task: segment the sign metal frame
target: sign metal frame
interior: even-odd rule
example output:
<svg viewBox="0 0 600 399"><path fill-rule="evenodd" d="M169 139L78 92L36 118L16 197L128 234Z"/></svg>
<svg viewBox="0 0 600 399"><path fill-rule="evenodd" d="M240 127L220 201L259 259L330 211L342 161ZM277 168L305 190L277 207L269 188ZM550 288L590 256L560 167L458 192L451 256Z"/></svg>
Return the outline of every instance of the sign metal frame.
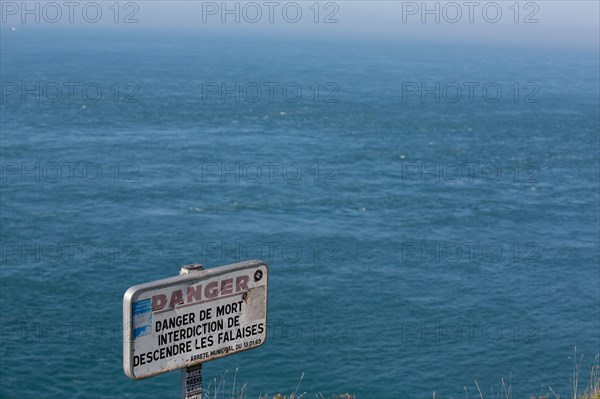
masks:
<svg viewBox="0 0 600 399"><path fill-rule="evenodd" d="M268 265L263 261L256 259L203 270L196 270L192 273L188 273L130 287L125 293L123 299L123 368L126 375L131 378L136 380L148 378L157 375L207 362L219 358L239 353L262 346L267 339L262 340L260 344L246 348L237 349L226 353L217 354L206 359L175 366L166 367L157 372L141 375L135 375L133 358L134 354L134 334L133 305L141 294L187 283L193 284L239 271L264 268L264 285L265 289L264 310L264 336L267 336L268 281Z"/></svg>

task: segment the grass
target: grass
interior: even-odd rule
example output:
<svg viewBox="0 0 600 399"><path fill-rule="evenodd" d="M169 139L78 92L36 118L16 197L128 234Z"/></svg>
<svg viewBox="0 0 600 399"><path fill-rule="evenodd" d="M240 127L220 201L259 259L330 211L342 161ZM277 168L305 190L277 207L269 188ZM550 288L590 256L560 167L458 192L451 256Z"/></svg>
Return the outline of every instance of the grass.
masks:
<svg viewBox="0 0 600 399"><path fill-rule="evenodd" d="M231 390L226 387L227 377L228 371L225 372L218 383L215 377L209 384L208 387L204 390L203 395L205 399L246 399L246 384L239 386L237 384L237 376L238 370L237 368L233 377L233 381ZM268 394L260 395L257 399L300 399L305 398L306 392L299 393L301 383L304 377L304 373L303 372L293 393L286 395L277 394L273 396ZM345 394L330 396L326 397L321 394L316 395L316 399L356 399L355 395Z"/></svg>
<svg viewBox="0 0 600 399"><path fill-rule="evenodd" d="M573 374L569 381L570 390L569 395L564 397L559 394L549 385L545 394L540 393L537 397L532 395L529 399L600 399L600 370L599 355L595 356L590 372L590 376L586 385L582 388L580 384L580 379L581 365L583 361L583 355L580 356L578 361L576 347L574 350ZM502 378L499 392L490 387L490 395L486 397L482 391L476 379L474 381L477 391L473 399L485 399L489 398L496 399L513 399L511 389L512 387L510 378L508 384ZM470 399L468 388L464 387L466 399ZM432 399L436 399L435 391Z"/></svg>
<svg viewBox="0 0 600 399"><path fill-rule="evenodd" d="M233 376L233 381L231 389L226 388L227 384L228 373L226 370L218 383L216 378L213 379L204 390L203 395L205 399L246 399L246 384L238 386L237 377L238 369L235 369L235 373ZM300 386L304 378L304 374L303 372L294 391L288 395L283 395L279 393L273 396L268 394L259 395L257 399L306 399L307 392L300 392ZM325 396L318 394L314 397L317 399L356 399L356 396L347 393L339 395Z"/></svg>
<svg viewBox="0 0 600 399"><path fill-rule="evenodd" d="M569 381L570 391L567 396L562 396L554 391L552 387L548 385L546 393L521 399L600 399L600 355L595 356L587 383L581 384L580 378L581 366L583 359L583 354L578 359L576 348L574 350L573 374ZM236 368L231 388L226 388L229 373L224 373L219 382L214 378L206 388L203 395L205 399L246 399L246 384L238 385L237 376L238 371ZM468 389L464 386L465 399L515 399L512 394L511 377L507 382L502 378L499 391L490 386L490 392L484 394L478 382L474 380L476 391L471 397ZM308 399L307 392L300 392L300 387L304 377L303 373L294 391L289 394L259 395L258 399ZM315 394L314 399L357 399L354 395L347 393L331 396L325 396L321 394ZM434 391L432 399L440 399Z"/></svg>

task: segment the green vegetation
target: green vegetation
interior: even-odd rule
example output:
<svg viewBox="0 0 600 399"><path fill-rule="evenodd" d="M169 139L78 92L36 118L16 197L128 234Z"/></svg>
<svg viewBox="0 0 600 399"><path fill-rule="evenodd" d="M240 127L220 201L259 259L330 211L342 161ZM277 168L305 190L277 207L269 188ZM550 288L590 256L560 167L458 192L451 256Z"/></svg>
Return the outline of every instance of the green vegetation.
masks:
<svg viewBox="0 0 600 399"><path fill-rule="evenodd" d="M566 397L554 391L551 385L544 389L548 392L524 399L600 399L600 371L599 354L595 357L587 383L580 381L580 374L583 355L578 358L575 348L573 367L573 375L569 380L570 392ZM222 377L218 384L215 378L205 390L204 395L205 399L246 399L246 384L237 387L237 368L233 380L232 389L226 388L227 371ZM512 387L510 379L508 383L502 378L499 391L490 386L489 395L484 393L476 380L474 380L475 389L471 388L474 393L471 394L468 388L464 386L465 399L517 399L512 394ZM298 393L304 376L304 372L292 394L260 395L258 399L296 399L307 398L308 392ZM335 395L325 396L317 393L313 398L320 399L358 399L354 395L347 393ZM438 397L434 391L431 399L446 399Z"/></svg>

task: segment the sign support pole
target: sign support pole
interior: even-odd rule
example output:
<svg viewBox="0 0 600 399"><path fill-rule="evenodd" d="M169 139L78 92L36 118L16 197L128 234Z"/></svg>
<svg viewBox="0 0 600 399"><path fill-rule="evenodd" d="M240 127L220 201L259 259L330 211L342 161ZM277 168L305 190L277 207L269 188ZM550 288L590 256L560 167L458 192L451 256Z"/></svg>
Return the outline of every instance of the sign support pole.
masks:
<svg viewBox="0 0 600 399"><path fill-rule="evenodd" d="M202 399L202 363L181 369L181 399ZM204 270L203 264L193 264L181 267L180 271L180 275L200 272Z"/></svg>

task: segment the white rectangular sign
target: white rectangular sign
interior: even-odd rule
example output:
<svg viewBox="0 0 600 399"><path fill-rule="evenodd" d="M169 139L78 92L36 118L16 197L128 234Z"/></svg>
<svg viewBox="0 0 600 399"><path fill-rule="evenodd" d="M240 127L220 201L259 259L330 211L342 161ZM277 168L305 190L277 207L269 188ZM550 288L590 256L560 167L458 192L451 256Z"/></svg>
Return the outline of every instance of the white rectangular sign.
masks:
<svg viewBox="0 0 600 399"><path fill-rule="evenodd" d="M260 346L266 341L266 323L268 267L263 261L253 260L195 272L132 287L125 293L123 301L124 339L123 348L123 365L125 374L131 378L140 379L215 359Z"/></svg>

